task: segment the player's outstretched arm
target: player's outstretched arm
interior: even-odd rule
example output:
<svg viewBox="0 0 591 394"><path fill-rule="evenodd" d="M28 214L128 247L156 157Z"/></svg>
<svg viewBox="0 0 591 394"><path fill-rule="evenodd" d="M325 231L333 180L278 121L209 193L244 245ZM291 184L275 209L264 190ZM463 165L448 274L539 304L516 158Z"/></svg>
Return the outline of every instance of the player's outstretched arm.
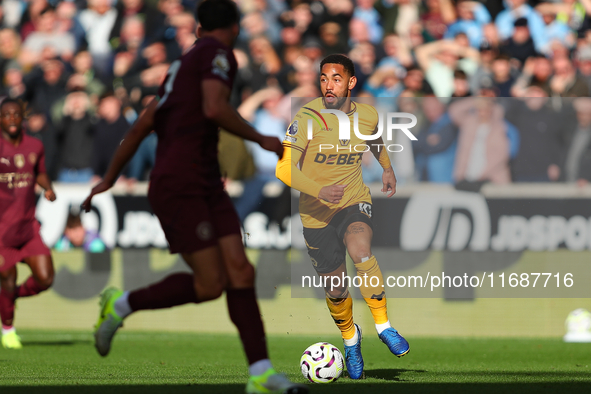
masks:
<svg viewBox="0 0 591 394"><path fill-rule="evenodd" d="M229 104L230 89L222 82L216 79L206 79L202 82L203 100L203 112L206 117L214 122L220 127L231 133L244 139L258 143L264 149L274 152L281 158L283 150L280 140L274 137L264 136L259 133L243 119L235 109Z"/></svg>
<svg viewBox="0 0 591 394"><path fill-rule="evenodd" d="M51 181L48 176L47 173L43 172L38 174L36 180L37 184L43 188L45 190L44 195L47 200L52 202L56 200L56 196L54 191L53 190Z"/></svg>
<svg viewBox="0 0 591 394"><path fill-rule="evenodd" d="M91 206L91 201L94 195L99 194L108 190L112 187L123 168L134 155L143 139L153 130L154 113L155 113L158 101L155 98L148 106L144 112L137 121L126 134L123 140L117 149L112 159L108 169L102 181L93 188L90 194L82 204L82 208L89 213Z"/></svg>
<svg viewBox="0 0 591 394"><path fill-rule="evenodd" d="M370 148L371 152L378 161L382 167L383 171L382 178L383 186L381 190L384 193L388 193L386 197L391 197L395 194L396 190L396 178L389 158L385 146L381 137L376 140L376 143L371 145Z"/></svg>

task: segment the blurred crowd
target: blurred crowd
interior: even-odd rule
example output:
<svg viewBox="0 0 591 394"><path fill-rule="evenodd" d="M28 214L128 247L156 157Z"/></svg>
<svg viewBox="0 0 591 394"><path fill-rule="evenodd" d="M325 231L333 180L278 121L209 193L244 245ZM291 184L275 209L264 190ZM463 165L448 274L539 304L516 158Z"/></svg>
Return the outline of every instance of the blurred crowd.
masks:
<svg viewBox="0 0 591 394"><path fill-rule="evenodd" d="M292 97L319 97L318 71L321 58L332 53L346 53L355 63L358 82L352 95L372 99L393 98L391 110L415 110L420 121L414 131L419 139L402 155L391 155L401 182L431 181L457 184L487 182L566 181L584 183L591 179L584 161L591 158L590 102L591 76L591 0L243 0L236 0L242 12L241 31L235 52L239 67L231 102L243 116L264 134L283 137L292 115ZM26 131L44 141L51 178L63 182L91 182L101 177L123 134L153 96L166 75L169 64L194 43L197 23L192 12L200 0L3 0L0 7L0 66L2 95L27 100L30 113ZM219 161L229 184L238 179L248 193L242 204L245 213L258 201L263 186L274 179L275 156L222 132ZM151 134L125 171L128 183L145 179L153 163L157 137ZM365 175L368 182L380 181L380 172L374 161L367 157Z"/></svg>

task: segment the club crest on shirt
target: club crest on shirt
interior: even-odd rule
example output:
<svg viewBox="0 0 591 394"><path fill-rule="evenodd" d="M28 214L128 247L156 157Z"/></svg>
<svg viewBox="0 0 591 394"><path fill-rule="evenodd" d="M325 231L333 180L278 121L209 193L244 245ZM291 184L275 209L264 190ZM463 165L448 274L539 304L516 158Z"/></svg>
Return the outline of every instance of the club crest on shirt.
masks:
<svg viewBox="0 0 591 394"><path fill-rule="evenodd" d="M25 159L23 155L21 154L15 154L14 157L14 161L15 165L17 168L21 168L24 167L25 163Z"/></svg>
<svg viewBox="0 0 591 394"><path fill-rule="evenodd" d="M228 79L228 72L230 69L230 65L228 59L224 53L220 53L215 56L212 62L212 72L217 75L218 75L224 79Z"/></svg>
<svg viewBox="0 0 591 394"><path fill-rule="evenodd" d="M33 152L28 155L29 162L33 165L35 165L37 159L37 155Z"/></svg>
<svg viewBox="0 0 591 394"><path fill-rule="evenodd" d="M204 222L199 223L196 229L196 233L199 239L203 241L207 241L208 240L213 236L213 229L212 224L206 221L202 221Z"/></svg>

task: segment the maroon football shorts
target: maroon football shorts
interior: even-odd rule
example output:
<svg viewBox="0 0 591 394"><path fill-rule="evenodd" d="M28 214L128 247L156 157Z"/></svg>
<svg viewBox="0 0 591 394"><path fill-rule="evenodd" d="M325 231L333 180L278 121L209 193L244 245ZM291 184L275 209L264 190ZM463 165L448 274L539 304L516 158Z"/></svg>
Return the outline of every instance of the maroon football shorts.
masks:
<svg viewBox="0 0 591 394"><path fill-rule="evenodd" d="M179 189L179 183L169 178L159 177L151 180L148 198L153 210L160 222L168 242L171 253L189 253L201 250L216 245L220 238L234 234L241 235L240 222L231 200L227 193L222 189L215 190L206 195L196 192L194 188Z"/></svg>
<svg viewBox="0 0 591 394"><path fill-rule="evenodd" d="M5 246L0 244L0 271L5 271L10 269L15 266L18 262L22 262L25 258L40 255L51 255L50 251L43 241L39 233L40 227L39 223L35 221L32 225L34 236L19 247L13 247Z"/></svg>

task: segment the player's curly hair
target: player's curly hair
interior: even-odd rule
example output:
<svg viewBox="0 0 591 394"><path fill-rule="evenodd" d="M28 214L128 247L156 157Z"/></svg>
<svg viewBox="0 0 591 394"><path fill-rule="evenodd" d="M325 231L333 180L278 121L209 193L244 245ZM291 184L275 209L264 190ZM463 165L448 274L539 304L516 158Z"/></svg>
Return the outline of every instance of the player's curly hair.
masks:
<svg viewBox="0 0 591 394"><path fill-rule="evenodd" d="M28 108L27 102L24 101L20 99L15 99L7 97L0 102L0 111L5 104L13 103L19 105L21 109L23 118L27 118L28 114Z"/></svg>
<svg viewBox="0 0 591 394"><path fill-rule="evenodd" d="M331 54L323 59L320 65L320 72L325 64L339 64L343 66L345 70L349 73L350 76L355 76L355 67L353 62L350 58L343 54Z"/></svg>
<svg viewBox="0 0 591 394"><path fill-rule="evenodd" d="M228 28L235 24L239 24L240 20L240 13L235 2L231 0L204 0L197 6L196 13L197 22L200 23L202 29L206 31L212 31L218 29Z"/></svg>

